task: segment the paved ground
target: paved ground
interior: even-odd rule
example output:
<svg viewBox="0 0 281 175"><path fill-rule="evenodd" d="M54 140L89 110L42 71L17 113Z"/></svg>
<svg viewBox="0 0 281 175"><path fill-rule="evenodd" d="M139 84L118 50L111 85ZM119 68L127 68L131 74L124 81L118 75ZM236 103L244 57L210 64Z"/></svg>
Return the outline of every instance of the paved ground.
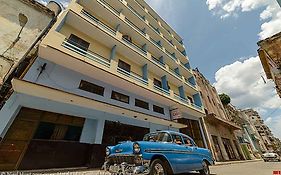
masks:
<svg viewBox="0 0 281 175"><path fill-rule="evenodd" d="M214 166L210 167L211 173L213 175L273 175L273 171L281 171L281 162L267 162L260 161L256 162L238 163L222 165ZM106 173L102 171L96 170L73 170L69 172L65 171L44 172L43 171L39 172L33 172L33 175L37 175L41 174L48 175L109 175L109 173ZM190 173L188 174L183 174L186 175L200 175L197 173ZM10 175L16 174L18 175L18 173L10 173ZM25 173L29 175L31 174L29 173ZM1 171L0 174L1 175Z"/></svg>
<svg viewBox="0 0 281 175"><path fill-rule="evenodd" d="M222 165L218 166L214 166L210 168L213 175L273 175L273 171L281 171L281 162L269 162L257 161L259 162L240 163L236 164Z"/></svg>

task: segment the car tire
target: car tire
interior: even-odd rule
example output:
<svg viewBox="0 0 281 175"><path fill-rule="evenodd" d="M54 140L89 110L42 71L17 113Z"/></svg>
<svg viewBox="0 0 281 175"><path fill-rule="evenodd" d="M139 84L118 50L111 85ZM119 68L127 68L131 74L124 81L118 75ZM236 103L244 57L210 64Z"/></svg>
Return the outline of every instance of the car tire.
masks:
<svg viewBox="0 0 281 175"><path fill-rule="evenodd" d="M168 175L168 171L169 167L167 166L165 162L159 159L154 159L156 160L153 160L150 166L150 173L148 174L153 175Z"/></svg>
<svg viewBox="0 0 281 175"><path fill-rule="evenodd" d="M267 160L264 160L264 162L267 162Z"/></svg>
<svg viewBox="0 0 281 175"><path fill-rule="evenodd" d="M200 175L210 175L210 172L208 163L205 161L203 161L202 164L202 170L199 171Z"/></svg>

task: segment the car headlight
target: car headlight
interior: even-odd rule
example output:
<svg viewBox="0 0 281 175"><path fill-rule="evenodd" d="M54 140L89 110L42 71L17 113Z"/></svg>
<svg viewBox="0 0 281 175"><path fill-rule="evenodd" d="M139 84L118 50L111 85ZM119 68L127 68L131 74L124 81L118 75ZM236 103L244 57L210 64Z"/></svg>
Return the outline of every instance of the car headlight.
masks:
<svg viewBox="0 0 281 175"><path fill-rule="evenodd" d="M109 156L110 154L110 148L108 147L106 147L106 156Z"/></svg>
<svg viewBox="0 0 281 175"><path fill-rule="evenodd" d="M134 143L133 146L133 153L135 154L139 154L141 151L140 145L138 143Z"/></svg>

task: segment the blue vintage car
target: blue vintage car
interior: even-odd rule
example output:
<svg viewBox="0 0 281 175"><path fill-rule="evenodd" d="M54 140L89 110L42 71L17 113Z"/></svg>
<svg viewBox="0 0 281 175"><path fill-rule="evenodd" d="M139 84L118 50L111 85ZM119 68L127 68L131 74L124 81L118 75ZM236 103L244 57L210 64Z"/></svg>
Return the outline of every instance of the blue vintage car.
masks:
<svg viewBox="0 0 281 175"><path fill-rule="evenodd" d="M193 140L189 136L173 131L160 131L151 133L145 135L143 141L131 142L132 141L123 142L115 146L110 146L106 148L106 161L103 168L113 174L149 174L153 175L159 174L163 175L183 173L191 171L199 171L201 175L210 175L209 166L214 164L211 152L207 149L197 147Z"/></svg>

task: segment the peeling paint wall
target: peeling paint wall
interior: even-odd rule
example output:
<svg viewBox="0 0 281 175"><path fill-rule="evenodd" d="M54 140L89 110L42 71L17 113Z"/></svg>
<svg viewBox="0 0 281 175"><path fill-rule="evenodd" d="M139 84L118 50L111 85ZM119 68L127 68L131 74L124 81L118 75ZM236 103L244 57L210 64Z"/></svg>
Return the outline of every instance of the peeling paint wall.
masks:
<svg viewBox="0 0 281 175"><path fill-rule="evenodd" d="M48 15L46 12L38 10L41 8L36 8L33 6L23 2L19 0L0 0L0 62L0 85L2 84L6 74L20 61L32 45L52 20L52 16ZM18 41L16 42L15 41L22 27L20 26L19 19L19 15L20 13L24 14L28 20L21 33ZM13 42L15 42L14 46L12 48Z"/></svg>

